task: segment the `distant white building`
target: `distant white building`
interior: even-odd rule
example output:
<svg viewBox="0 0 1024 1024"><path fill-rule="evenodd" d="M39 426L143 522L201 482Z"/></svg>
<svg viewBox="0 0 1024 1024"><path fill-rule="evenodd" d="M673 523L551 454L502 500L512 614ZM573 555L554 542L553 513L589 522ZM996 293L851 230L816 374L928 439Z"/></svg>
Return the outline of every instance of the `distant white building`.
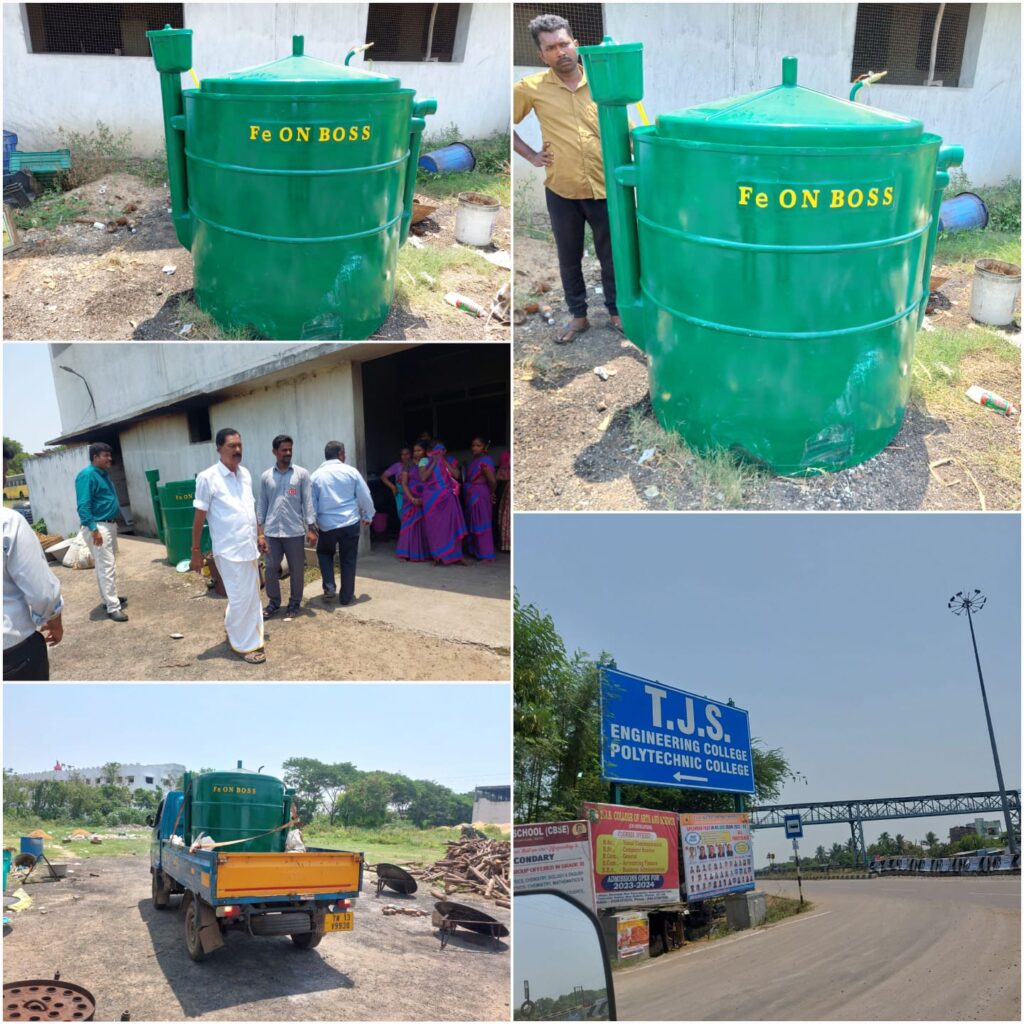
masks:
<svg viewBox="0 0 1024 1024"><path fill-rule="evenodd" d="M473 823L506 824L511 823L511 789L510 785L476 787L474 794L474 800L472 818Z"/></svg>
<svg viewBox="0 0 1024 1024"><path fill-rule="evenodd" d="M155 764L142 764L119 764L116 780L117 784L124 785L131 789L142 789L154 792L157 788L166 790L174 785L186 770L185 765L175 763ZM30 773L18 773L20 778L32 781L67 781L78 780L90 785L100 785L105 783L103 766L80 767L61 765L60 769Z"/></svg>

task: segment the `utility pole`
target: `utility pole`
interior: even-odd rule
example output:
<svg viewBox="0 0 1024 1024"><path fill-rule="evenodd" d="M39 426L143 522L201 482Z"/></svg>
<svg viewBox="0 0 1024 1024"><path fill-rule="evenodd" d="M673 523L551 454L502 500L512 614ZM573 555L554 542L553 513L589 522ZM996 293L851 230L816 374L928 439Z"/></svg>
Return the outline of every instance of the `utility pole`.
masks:
<svg viewBox="0 0 1024 1024"><path fill-rule="evenodd" d="M1006 827L1009 851L1012 856L1019 852L1015 836L994 733L973 625L973 614L980 612L988 599L977 589L958 592L948 601L948 608L956 615L966 614L968 620L990 740Z"/></svg>

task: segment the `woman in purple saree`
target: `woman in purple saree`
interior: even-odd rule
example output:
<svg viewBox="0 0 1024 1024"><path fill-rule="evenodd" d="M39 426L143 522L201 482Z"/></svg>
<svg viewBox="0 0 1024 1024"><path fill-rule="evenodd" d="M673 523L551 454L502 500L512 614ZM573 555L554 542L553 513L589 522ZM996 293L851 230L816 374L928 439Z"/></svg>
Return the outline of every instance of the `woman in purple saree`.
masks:
<svg viewBox="0 0 1024 1024"><path fill-rule="evenodd" d="M468 532L466 544L467 553L482 561L495 560L495 553L492 522L492 513L496 491L496 465L487 453L488 445L482 437L474 437L471 442L471 450L473 457L467 466L464 475L463 494Z"/></svg>
<svg viewBox="0 0 1024 1024"><path fill-rule="evenodd" d="M438 564L447 565L463 562L462 541L468 533L458 498L459 484L447 458L447 453L443 444L437 440L420 464L419 476L423 485L422 506L427 546L430 557Z"/></svg>
<svg viewBox="0 0 1024 1024"><path fill-rule="evenodd" d="M426 457L426 449L418 443L412 447L412 460L404 465L398 480L398 485L403 498L401 509L401 526L395 553L398 558L414 562L429 561L430 557L426 540L423 495L424 486L420 479L417 466L420 460Z"/></svg>

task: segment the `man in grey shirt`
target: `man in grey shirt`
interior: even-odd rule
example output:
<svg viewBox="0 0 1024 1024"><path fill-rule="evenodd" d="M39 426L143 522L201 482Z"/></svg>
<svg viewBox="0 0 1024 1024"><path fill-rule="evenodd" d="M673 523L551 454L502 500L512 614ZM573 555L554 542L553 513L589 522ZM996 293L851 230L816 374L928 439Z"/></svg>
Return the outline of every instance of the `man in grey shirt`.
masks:
<svg viewBox="0 0 1024 1024"><path fill-rule="evenodd" d="M262 474L260 494L257 507L258 543L260 550L267 554L266 590L268 602L263 612L264 619L271 617L281 607L280 571L283 557L287 559L290 579L290 596L287 608L289 614L297 612L302 601L305 563L304 546L306 539L311 545L317 542L316 519L312 500L310 476L306 469L292 464L293 439L286 435L278 435L271 444L277 464Z"/></svg>

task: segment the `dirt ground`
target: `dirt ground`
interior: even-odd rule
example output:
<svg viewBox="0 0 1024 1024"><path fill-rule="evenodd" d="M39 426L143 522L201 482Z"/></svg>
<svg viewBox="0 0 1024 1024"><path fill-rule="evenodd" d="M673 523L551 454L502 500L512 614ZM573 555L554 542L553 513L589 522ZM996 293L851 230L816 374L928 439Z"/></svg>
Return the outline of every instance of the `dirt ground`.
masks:
<svg viewBox="0 0 1024 1024"><path fill-rule="evenodd" d="M510 607L509 556L501 555L490 565L469 560L465 566L436 567L432 564L409 564L394 558L391 545L383 544L358 560L355 602L344 608L322 602L320 576L305 584L302 610L290 619L280 612L265 624L266 664L250 666L231 651L222 628L226 602L195 573L179 574L165 562L166 548L154 539L119 537L118 578L120 594L127 597L128 623L111 622L100 602L94 570L71 570L51 561L50 565L60 581L65 604L63 642L50 650L51 679L56 680L384 680L508 680L510 676ZM287 600L290 582L282 581L282 597Z"/></svg>
<svg viewBox="0 0 1024 1024"><path fill-rule="evenodd" d="M21 230L21 248L4 256L4 338L8 340L179 340L188 321L196 325L183 336L192 341L220 337L215 328L205 330L186 303L194 303L192 256L176 240L169 210L170 199L166 184L150 184L135 175L117 172L64 194L65 201L84 200L88 208L78 217L51 230L41 227ZM374 339L510 340L510 328L492 320L476 319L444 303L443 294L456 290L487 306L509 274L509 270L474 256L471 267L446 268L430 292L416 291L410 304L399 297ZM439 207L424 224L424 233L407 247L450 249L454 245L455 200L429 200ZM501 209L490 248L469 252L494 254L509 247L508 209ZM119 219L131 221L110 232L92 225ZM406 262L415 267L415 255L403 252L398 275ZM174 267L173 274L164 273L164 267Z"/></svg>
<svg viewBox="0 0 1024 1024"><path fill-rule="evenodd" d="M660 457L638 466L641 451L630 425L639 416L653 423L645 355L607 325L596 258L585 257L584 270L590 296L591 329L571 345L554 345L557 328L567 320L553 243L516 235L515 304L521 305L540 279L553 286L541 300L552 306L556 326L549 327L536 313L515 329L515 407L516 501L517 510L638 510L730 507L730 501L694 469L692 455L682 465ZM749 474L739 508L779 510L981 509L1004 509L1020 508L1019 476L1011 484L976 455L979 448L1003 450L1015 465L1020 457L1020 417L1005 418L964 401L964 416L953 418L929 411L927 404L912 397L901 431L882 453L855 468L802 480ZM955 330L971 328L969 314L970 274L963 266L935 268L950 275L926 324ZM968 353L963 364L966 372L1020 408L1020 365ZM1009 344L1021 348L1019 323L1003 334ZM611 377L604 383L593 371L603 365Z"/></svg>
<svg viewBox="0 0 1024 1024"><path fill-rule="evenodd" d="M279 1021L324 1020L508 1020L510 980L509 938L495 951L487 940L459 930L443 951L431 921L434 900L425 888L410 896L375 896L375 874L365 870L362 894L355 902L355 926L352 932L328 934L315 950L299 951L287 937L250 937L240 932L228 933L225 946L200 963L193 963L186 954L179 897L173 897L168 911L153 910L147 857L117 857L78 862L65 882L26 885L34 905L13 917L13 927L4 935L4 981L52 978L58 970L62 980L86 987L96 999L96 1020L117 1021L126 1010L132 1020L181 1020L185 1019ZM383 915L382 904L424 909L429 916ZM508 925L509 910L463 899Z"/></svg>

